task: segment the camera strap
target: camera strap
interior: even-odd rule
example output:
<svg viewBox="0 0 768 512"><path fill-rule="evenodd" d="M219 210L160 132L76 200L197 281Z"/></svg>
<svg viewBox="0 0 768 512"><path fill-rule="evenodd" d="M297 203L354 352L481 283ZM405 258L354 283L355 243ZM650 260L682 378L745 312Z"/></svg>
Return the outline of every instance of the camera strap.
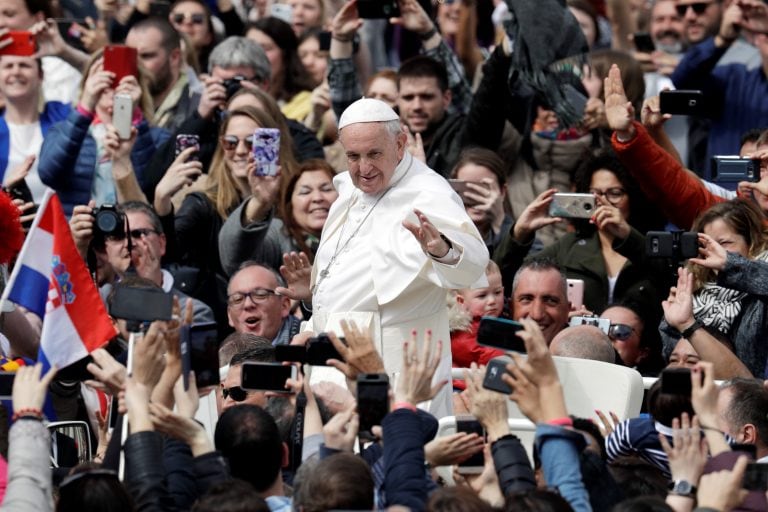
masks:
<svg viewBox="0 0 768 512"><path fill-rule="evenodd" d="M303 439L304 431L305 413L305 409L307 402L307 398L305 393L302 389L297 395L296 402L296 406L293 425L291 433L291 446L290 469L296 471L302 463Z"/></svg>

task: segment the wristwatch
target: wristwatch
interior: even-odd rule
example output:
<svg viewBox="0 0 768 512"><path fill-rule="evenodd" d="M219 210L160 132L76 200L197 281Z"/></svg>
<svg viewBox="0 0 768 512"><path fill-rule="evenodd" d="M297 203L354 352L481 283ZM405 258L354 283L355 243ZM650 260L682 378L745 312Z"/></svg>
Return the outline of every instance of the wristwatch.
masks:
<svg viewBox="0 0 768 512"><path fill-rule="evenodd" d="M676 495L686 497L695 497L697 490L696 486L692 485L689 481L682 479L680 480L676 480L669 485L670 493Z"/></svg>

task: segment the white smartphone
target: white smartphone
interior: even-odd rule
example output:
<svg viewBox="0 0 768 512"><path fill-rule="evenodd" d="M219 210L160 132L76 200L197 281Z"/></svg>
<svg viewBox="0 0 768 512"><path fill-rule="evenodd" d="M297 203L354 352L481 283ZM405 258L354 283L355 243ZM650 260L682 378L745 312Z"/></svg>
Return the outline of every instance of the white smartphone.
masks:
<svg viewBox="0 0 768 512"><path fill-rule="evenodd" d="M584 284L583 280L577 279L567 279L567 296L572 311L579 310L583 305Z"/></svg>
<svg viewBox="0 0 768 512"><path fill-rule="evenodd" d="M112 124L116 129L120 138L124 140L130 139L131 135L132 118L133 110L133 102L131 96L124 94L116 94L114 98L112 120Z"/></svg>

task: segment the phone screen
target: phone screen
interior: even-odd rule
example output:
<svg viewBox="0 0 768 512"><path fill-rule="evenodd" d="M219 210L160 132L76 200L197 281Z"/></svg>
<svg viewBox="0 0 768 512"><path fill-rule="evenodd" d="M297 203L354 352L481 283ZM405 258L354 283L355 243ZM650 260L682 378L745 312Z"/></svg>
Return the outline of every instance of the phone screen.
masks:
<svg viewBox="0 0 768 512"><path fill-rule="evenodd" d="M689 396L691 395L692 388L691 381L691 372L689 368L669 368L662 371L660 378L661 378L661 393L668 394L673 394Z"/></svg>
<svg viewBox="0 0 768 512"><path fill-rule="evenodd" d="M513 351L522 353L526 352L524 341L515 334L523 329L523 325L518 322L502 318L490 317L482 317L478 328L477 339L478 344L492 347L508 351Z"/></svg>
<svg viewBox="0 0 768 512"><path fill-rule="evenodd" d="M389 382L386 374L359 374L357 382L357 407L359 415L359 430L362 436L370 433L373 426L381 425L384 418L389 411Z"/></svg>
<svg viewBox="0 0 768 512"><path fill-rule="evenodd" d="M10 399L12 396L12 391L15 373L11 372L0 372L0 399Z"/></svg>
<svg viewBox="0 0 768 512"><path fill-rule="evenodd" d="M241 386L243 389L265 391L270 391L284 393L289 393L285 386L287 380L296 376L296 367L291 365L284 365L277 363L257 363L245 362L242 366Z"/></svg>
<svg viewBox="0 0 768 512"><path fill-rule="evenodd" d="M276 176L278 172L280 144L280 130L272 128L257 128L253 135L253 154L256 165L255 175L259 176Z"/></svg>
<svg viewBox="0 0 768 512"><path fill-rule="evenodd" d="M456 421L456 428L457 432L464 432L470 434L474 433L484 439L485 439L485 432L480 422L473 417L459 416ZM464 461L458 464L461 473L463 468L464 472L481 472L484 465L484 458L483 451L474 454ZM470 468L474 469L476 471L472 471Z"/></svg>
<svg viewBox="0 0 768 512"><path fill-rule="evenodd" d="M172 314L173 296L160 290L122 286L118 284L115 289L115 293L110 310L110 316L131 321L138 321L171 320Z"/></svg>
<svg viewBox="0 0 768 512"><path fill-rule="evenodd" d="M190 370L194 371L198 389L219 384L220 380L219 370L218 351L219 346L217 324L212 322L208 323L182 326L181 337L182 368L184 387L188 390L188 379Z"/></svg>

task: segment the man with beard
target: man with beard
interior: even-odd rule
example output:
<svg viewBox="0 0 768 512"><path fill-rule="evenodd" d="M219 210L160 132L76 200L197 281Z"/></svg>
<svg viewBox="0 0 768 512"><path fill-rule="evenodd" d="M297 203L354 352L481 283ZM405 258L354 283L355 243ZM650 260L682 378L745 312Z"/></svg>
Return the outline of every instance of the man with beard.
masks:
<svg viewBox="0 0 768 512"><path fill-rule="evenodd" d="M166 19L152 17L144 20L132 27L126 38L126 44L137 49L139 63L148 71L151 78L149 88L155 107L154 124L173 132L184 121L191 109L191 96L189 82L186 73L182 73L182 55L179 35Z"/></svg>

